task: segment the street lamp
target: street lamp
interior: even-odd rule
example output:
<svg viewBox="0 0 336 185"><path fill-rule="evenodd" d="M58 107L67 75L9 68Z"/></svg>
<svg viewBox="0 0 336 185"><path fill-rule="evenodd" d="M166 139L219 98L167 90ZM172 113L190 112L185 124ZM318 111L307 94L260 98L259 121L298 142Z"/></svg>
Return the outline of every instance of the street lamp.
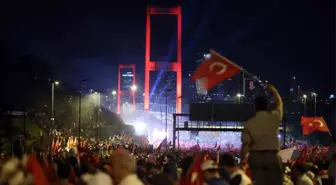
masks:
<svg viewBox="0 0 336 185"><path fill-rule="evenodd" d="M303 109L304 113L303 111L304 116L306 116L306 107L307 95L305 94L302 96L303 100L302 98L303 105L304 111Z"/></svg>
<svg viewBox="0 0 336 185"><path fill-rule="evenodd" d="M84 84L88 81L84 79L80 81L79 99L79 100L78 104L79 102L78 115L78 142L80 145L81 141L81 111L82 105L81 101L82 97L82 92Z"/></svg>
<svg viewBox="0 0 336 185"><path fill-rule="evenodd" d="M165 105L166 103L165 109L166 107L165 114L165 138L168 143L168 92L169 94L172 90L173 89L169 86L165 91L165 96L166 94L165 101ZM166 149L168 149L168 147L166 144Z"/></svg>
<svg viewBox="0 0 336 185"><path fill-rule="evenodd" d="M132 100L134 108L134 112L136 110L135 103L135 93L137 89L137 86L136 85L132 85L131 88L132 94L131 92L132 96Z"/></svg>
<svg viewBox="0 0 336 185"><path fill-rule="evenodd" d="M209 53L205 54L203 56L205 59L209 59L211 56L211 54Z"/></svg>
<svg viewBox="0 0 336 185"><path fill-rule="evenodd" d="M51 110L51 122L50 131L50 135L52 132L52 130L54 126L54 122L55 120L54 116L55 112L54 110L54 106L55 102L54 104L55 85L59 85L59 81L56 81L52 82L52 93L51 91L52 95L52 100L51 105L52 103Z"/></svg>
<svg viewBox="0 0 336 185"><path fill-rule="evenodd" d="M96 112L97 110L96 115L96 119L97 135L97 141L99 141L99 113L100 105L101 101L100 103L101 96L99 95L102 95L98 92L94 92L95 96L96 102L95 102L97 106L96 107Z"/></svg>
<svg viewBox="0 0 336 185"><path fill-rule="evenodd" d="M316 117L316 107L317 109L316 104L317 93L313 92L311 94L314 99L314 117Z"/></svg>
<svg viewBox="0 0 336 185"><path fill-rule="evenodd" d="M115 105L115 101L117 93L116 89L115 91L114 89L112 92L112 108L113 106L112 111L114 111Z"/></svg>
<svg viewBox="0 0 336 185"><path fill-rule="evenodd" d="M240 101L241 97L245 96L239 93L236 95L238 99L238 103L240 104Z"/></svg>

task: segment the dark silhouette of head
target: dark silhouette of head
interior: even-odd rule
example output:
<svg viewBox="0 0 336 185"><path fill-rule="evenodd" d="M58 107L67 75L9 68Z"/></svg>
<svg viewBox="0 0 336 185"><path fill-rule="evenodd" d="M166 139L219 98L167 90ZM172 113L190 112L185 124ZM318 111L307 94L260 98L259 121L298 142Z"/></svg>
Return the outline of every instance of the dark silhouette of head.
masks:
<svg viewBox="0 0 336 185"><path fill-rule="evenodd" d="M264 96L259 96L254 99L254 103L256 111L267 111L269 109L269 105L266 97Z"/></svg>
<svg viewBox="0 0 336 185"><path fill-rule="evenodd" d="M221 166L225 166L230 168L234 168L234 167L238 166L237 162L234 156L235 155L233 155L230 153L224 153L220 158L220 160L219 165Z"/></svg>
<svg viewBox="0 0 336 185"><path fill-rule="evenodd" d="M61 162L59 164L58 162L57 173L58 177L64 179L68 179L70 177L71 173L71 168L68 164Z"/></svg>
<svg viewBox="0 0 336 185"><path fill-rule="evenodd" d="M175 184L173 179L168 175L164 174L160 173L162 174L157 174L152 177L152 184L155 185L173 185Z"/></svg>
<svg viewBox="0 0 336 185"><path fill-rule="evenodd" d="M193 162L194 159L192 158L194 157L188 156L184 158L183 158L181 162L180 163L180 167L182 170L182 176L186 175L188 171L188 170L191 166Z"/></svg>

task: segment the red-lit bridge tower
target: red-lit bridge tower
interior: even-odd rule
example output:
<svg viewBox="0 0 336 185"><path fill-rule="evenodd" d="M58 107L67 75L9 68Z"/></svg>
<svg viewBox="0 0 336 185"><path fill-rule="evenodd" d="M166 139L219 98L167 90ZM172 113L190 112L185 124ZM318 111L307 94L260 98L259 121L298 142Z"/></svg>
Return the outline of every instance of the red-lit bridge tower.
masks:
<svg viewBox="0 0 336 185"><path fill-rule="evenodd" d="M161 70L172 71L176 72L176 113L181 113L182 103L181 105L182 87L182 47L182 22L181 7L179 6L174 8L163 8L149 7L147 8L146 25L146 40L145 63L145 81L144 104L144 109L145 111L149 110L149 89L150 75L150 71L156 71ZM151 15L177 15L177 61L173 61L169 63L168 67L167 67L158 61L151 61L150 57L151 35L151 18L150 20Z"/></svg>
<svg viewBox="0 0 336 185"><path fill-rule="evenodd" d="M129 65L125 65L119 64L118 71L118 82L117 99L117 111L118 115L120 113L121 95L125 94L124 93L121 89L121 69L131 69L132 71L132 76L133 74L132 81L132 86L136 88L135 68L135 65L133 64ZM130 94L132 97L132 102L134 109L135 107L135 93L136 89L131 89L130 87Z"/></svg>

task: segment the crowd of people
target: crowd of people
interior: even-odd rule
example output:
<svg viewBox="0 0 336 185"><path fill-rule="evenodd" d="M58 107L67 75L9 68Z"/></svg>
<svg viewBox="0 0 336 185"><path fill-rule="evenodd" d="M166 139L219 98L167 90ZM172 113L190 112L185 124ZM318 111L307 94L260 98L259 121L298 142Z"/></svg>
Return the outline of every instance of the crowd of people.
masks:
<svg viewBox="0 0 336 185"><path fill-rule="evenodd" d="M250 166L248 160L255 160L250 158L243 161L239 161L240 155L235 151L228 151L229 148L223 147L220 152L215 149L197 150L182 150L176 153L173 149L163 150L153 150L147 147L139 147L135 148L117 144L113 144L108 154L92 148L72 147L70 149L65 147L51 153L45 151L41 148L36 148L33 154L19 158L15 157L3 156L0 161L1 168L0 173L0 184L17 185L50 185L58 184L61 185L69 184L78 185L110 185L114 184L121 185L175 185L179 184L184 185L200 184L217 185L248 185L253 184ZM335 171L335 149L329 149L325 155L325 148L321 147L305 146L298 147L300 151L300 156L291 161L283 162L282 167L283 184L289 185L294 184L303 185L307 184L326 185L332 184L331 180Z"/></svg>
<svg viewBox="0 0 336 185"><path fill-rule="evenodd" d="M1 155L0 164L0 185L253 185L335 185L336 147L335 137L333 136L333 143L327 147L310 146L292 143L294 145L279 152L278 128L282 119L283 111L281 97L272 85L266 88L275 95L276 110L269 111L268 102L265 97L259 97L255 99L256 116L248 120L242 133L242 144L240 148L235 148L230 145L224 146L216 145L213 149L201 148L198 144L188 149L173 150L166 138L157 148L149 145L136 146L130 136L122 135L114 137L104 142L91 142L86 140L78 141L75 137L70 137L67 142L62 142L63 138L56 139L52 146L47 149L36 144L33 151L21 156ZM297 156L294 151L299 151Z"/></svg>

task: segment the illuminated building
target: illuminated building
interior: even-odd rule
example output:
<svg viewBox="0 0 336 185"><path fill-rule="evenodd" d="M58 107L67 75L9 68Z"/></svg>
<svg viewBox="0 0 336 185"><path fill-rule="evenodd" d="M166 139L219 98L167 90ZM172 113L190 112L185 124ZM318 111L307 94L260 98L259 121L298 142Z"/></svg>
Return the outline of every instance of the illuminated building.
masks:
<svg viewBox="0 0 336 185"><path fill-rule="evenodd" d="M135 107L135 93L136 89L135 78L135 65L119 65L118 74L118 81L117 100L117 113L120 113L120 109L121 105L127 104L132 102L134 109Z"/></svg>

